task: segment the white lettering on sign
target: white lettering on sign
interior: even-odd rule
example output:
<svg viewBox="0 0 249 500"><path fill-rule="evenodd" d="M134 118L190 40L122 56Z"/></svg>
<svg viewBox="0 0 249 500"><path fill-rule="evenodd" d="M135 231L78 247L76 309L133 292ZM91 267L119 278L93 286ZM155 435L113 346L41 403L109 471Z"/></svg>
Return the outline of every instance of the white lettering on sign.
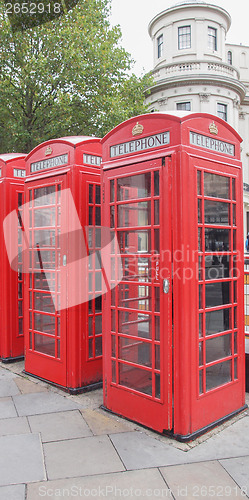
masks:
<svg viewBox="0 0 249 500"><path fill-rule="evenodd" d="M24 178L26 175L26 170L20 169L15 169L14 167L13 172L14 177L20 177Z"/></svg>
<svg viewBox="0 0 249 500"><path fill-rule="evenodd" d="M83 162L86 164L91 165L95 165L100 166L102 158L99 156L91 155L87 154L83 154Z"/></svg>
<svg viewBox="0 0 249 500"><path fill-rule="evenodd" d="M64 154L59 156L58 156L39 161L37 162L31 163L31 172L36 172L40 170L52 168L57 167L64 165L68 163L68 154Z"/></svg>
<svg viewBox="0 0 249 500"><path fill-rule="evenodd" d="M159 146L166 145L170 144L170 135L169 131L167 131L150 136L115 145L110 147L110 157L112 158L135 152L151 149Z"/></svg>
<svg viewBox="0 0 249 500"><path fill-rule="evenodd" d="M190 144L207 149L221 153L223 153L227 154L231 156L235 156L235 146L232 144L213 138L206 136L190 131Z"/></svg>
<svg viewBox="0 0 249 500"><path fill-rule="evenodd" d="M159 261L156 261L156 280L159 280Z"/></svg>

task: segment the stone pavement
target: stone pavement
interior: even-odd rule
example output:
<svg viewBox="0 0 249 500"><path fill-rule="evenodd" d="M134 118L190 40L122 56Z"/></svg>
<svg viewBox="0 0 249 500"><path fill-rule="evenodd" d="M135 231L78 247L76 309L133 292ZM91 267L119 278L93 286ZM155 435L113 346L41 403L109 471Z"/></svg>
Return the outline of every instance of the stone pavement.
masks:
<svg viewBox="0 0 249 500"><path fill-rule="evenodd" d="M125 498L134 499L138 498L199 499L221 498L235 500L241 498L249 498L249 411L245 411L228 422L190 443L182 444L101 410L102 396L101 390L74 396L69 395L45 383L23 374L23 362L10 365L0 364L0 500L28 500L68 498L105 498L112 500Z"/></svg>

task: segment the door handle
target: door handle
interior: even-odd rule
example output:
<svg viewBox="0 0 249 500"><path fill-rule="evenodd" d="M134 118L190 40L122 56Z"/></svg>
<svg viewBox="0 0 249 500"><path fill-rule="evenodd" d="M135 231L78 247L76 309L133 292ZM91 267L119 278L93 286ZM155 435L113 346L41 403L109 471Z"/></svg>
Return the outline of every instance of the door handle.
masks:
<svg viewBox="0 0 249 500"><path fill-rule="evenodd" d="M170 285L170 281L168 279L164 279L163 282L163 291L166 295L167 294L169 293Z"/></svg>

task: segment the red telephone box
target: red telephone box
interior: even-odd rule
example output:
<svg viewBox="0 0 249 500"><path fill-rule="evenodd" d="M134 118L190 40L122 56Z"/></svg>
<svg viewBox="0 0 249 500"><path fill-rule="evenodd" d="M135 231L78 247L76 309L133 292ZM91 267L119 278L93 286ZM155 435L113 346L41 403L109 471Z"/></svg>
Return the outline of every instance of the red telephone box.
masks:
<svg viewBox="0 0 249 500"><path fill-rule="evenodd" d="M103 299L103 323L105 327L103 355L104 405L107 409L160 432L169 432L180 440L189 440L226 418L245 408L244 371L243 286L242 171L240 159L240 137L226 122L210 114L156 113L135 117L119 125L102 139L103 165L103 202L102 222L104 226L109 226L118 239L106 264L113 289ZM122 259L123 275L121 280L115 268L118 259Z"/></svg>
<svg viewBox="0 0 249 500"><path fill-rule="evenodd" d="M25 268L29 273L25 283L25 344L26 350L25 371L67 389L71 393L96 386L102 379L102 279L101 266L98 257L101 244L100 229L101 221L100 183L101 144L99 139L91 137L67 137L43 142L28 154L26 159L27 177L25 184L25 229L28 233L29 243L29 251L25 253Z"/></svg>
<svg viewBox="0 0 249 500"><path fill-rule="evenodd" d="M23 358L24 352L23 323L23 283L22 260L22 233L21 229L22 221L22 208L24 192L25 164L25 154L20 154L11 153L0 155L0 221L1 226L0 237L0 265L1 273L0 296L0 309L1 313L0 330L0 357L3 362L8 362ZM5 219L11 211L16 211L18 218L18 223L15 228L6 229L5 236L3 230ZM9 258L6 244L13 249L17 258L13 264ZM8 242L4 241L6 236Z"/></svg>

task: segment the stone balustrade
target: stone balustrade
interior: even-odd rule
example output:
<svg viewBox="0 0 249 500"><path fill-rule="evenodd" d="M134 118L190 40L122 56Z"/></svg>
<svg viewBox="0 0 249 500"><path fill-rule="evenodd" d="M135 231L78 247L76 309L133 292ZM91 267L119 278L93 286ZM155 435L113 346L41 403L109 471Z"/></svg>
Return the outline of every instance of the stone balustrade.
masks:
<svg viewBox="0 0 249 500"><path fill-rule="evenodd" d="M185 62L178 63L166 64L154 70L152 74L155 80L165 79L165 77L170 76L178 76L182 74L186 75L187 73L192 74L213 74L217 75L226 76L234 79L239 80L239 73L234 67L222 62L202 61Z"/></svg>

